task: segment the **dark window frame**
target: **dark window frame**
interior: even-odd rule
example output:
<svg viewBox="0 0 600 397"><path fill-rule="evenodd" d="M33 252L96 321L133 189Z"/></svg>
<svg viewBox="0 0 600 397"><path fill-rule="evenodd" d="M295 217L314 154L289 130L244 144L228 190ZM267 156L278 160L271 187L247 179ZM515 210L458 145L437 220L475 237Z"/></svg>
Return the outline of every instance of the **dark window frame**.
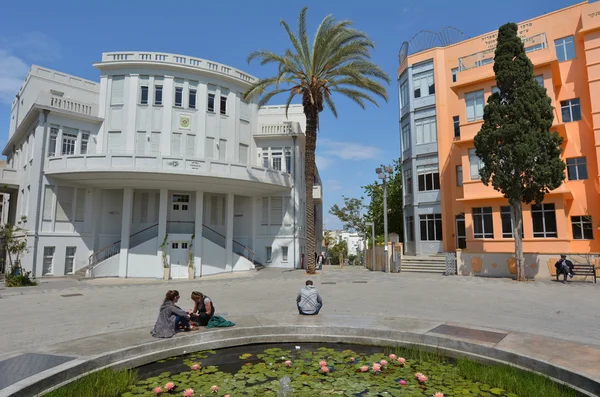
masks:
<svg viewBox="0 0 600 397"><path fill-rule="evenodd" d="M472 209L472 214L473 224L474 238L479 239L494 238L493 221L493 212L492 207L477 207Z"/></svg>

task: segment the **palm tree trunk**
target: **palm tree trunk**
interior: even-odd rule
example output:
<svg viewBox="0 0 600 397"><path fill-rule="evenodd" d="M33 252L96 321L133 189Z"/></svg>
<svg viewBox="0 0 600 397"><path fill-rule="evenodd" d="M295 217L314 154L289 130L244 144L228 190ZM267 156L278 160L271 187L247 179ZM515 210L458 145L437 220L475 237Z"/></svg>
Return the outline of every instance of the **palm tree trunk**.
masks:
<svg viewBox="0 0 600 397"><path fill-rule="evenodd" d="M306 212L305 224L306 230L306 252L305 256L307 265L307 273L314 274L316 269L315 255L315 234L313 194L314 177L316 168L315 159L316 142L317 136L316 136L318 120L318 111L314 105L306 104L304 110L307 124L305 134L306 134L305 153L305 162Z"/></svg>

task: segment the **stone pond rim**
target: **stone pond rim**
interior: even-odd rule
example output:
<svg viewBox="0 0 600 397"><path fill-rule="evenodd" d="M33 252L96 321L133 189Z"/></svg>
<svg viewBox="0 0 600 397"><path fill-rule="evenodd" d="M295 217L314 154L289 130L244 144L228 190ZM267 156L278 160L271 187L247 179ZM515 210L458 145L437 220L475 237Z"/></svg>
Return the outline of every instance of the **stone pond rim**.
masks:
<svg viewBox="0 0 600 397"><path fill-rule="evenodd" d="M585 373L587 368L579 357L570 361L561 357L560 350L562 341L554 339L525 334L495 330L484 330L478 327L471 328L415 319L340 316L329 315L309 320L290 315L276 318L266 316L260 317L262 323L270 323L266 319L271 318L271 325L240 326L229 328L201 331L163 340L156 340L87 357L79 357L16 383L0 391L0 396L32 396L54 389L90 372L105 368L124 369L136 367L163 359L199 351L254 344L307 342L339 343L384 346L403 346L415 344L427 349L438 349L450 357L465 356L485 363L503 363L546 375L556 382L565 384L586 396L600 396L600 369L589 368L592 372ZM539 355L534 351L524 351L518 342L512 347L505 341L512 338L523 338L537 341L533 344L539 351ZM581 348L589 348L592 356L586 358L593 361L597 353L600 358L600 350L581 344ZM553 357L562 364L550 363L547 346L554 346Z"/></svg>

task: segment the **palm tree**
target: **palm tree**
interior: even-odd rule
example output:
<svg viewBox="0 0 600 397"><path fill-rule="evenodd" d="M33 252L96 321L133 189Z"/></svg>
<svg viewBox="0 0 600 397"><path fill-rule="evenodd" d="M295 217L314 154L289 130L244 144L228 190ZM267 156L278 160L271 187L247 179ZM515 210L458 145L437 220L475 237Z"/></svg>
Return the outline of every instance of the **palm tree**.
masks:
<svg viewBox="0 0 600 397"><path fill-rule="evenodd" d="M278 75L258 80L244 94L245 101L259 96L258 107L266 105L270 99L281 93L288 93L286 112L296 95L301 96L306 121L305 166L306 210L306 233L307 273L315 273L315 245L314 210L312 199L315 165L316 134L319 124L319 113L327 106L336 118L338 114L332 96L337 93L347 97L364 109L367 101L377 106L377 102L370 94L374 94L387 102L387 89L378 80L390 83L390 78L383 70L370 61L370 50L374 48L374 44L365 33L351 27L352 21L337 21L330 15L324 18L316 31L311 47L306 29L306 20L307 6L300 13L298 20L298 34L293 33L286 21L280 20L292 43L292 49L287 49L282 56L266 50L253 51L248 57L248 62L258 58L262 65L275 63L278 67Z"/></svg>
<svg viewBox="0 0 600 397"><path fill-rule="evenodd" d="M326 249L325 254L326 258L328 258L328 253L329 253L328 249L332 244L334 239L333 238L333 237L329 231L325 231L323 238L323 244L324 244Z"/></svg>

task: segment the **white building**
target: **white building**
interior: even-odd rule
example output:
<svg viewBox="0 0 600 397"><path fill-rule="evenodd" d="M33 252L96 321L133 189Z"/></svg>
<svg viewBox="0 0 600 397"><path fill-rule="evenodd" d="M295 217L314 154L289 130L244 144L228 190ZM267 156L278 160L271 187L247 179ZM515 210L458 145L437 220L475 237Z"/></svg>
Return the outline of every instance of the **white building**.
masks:
<svg viewBox="0 0 600 397"><path fill-rule="evenodd" d="M100 83L37 66L31 68L12 106L9 141L2 153L8 158L6 168L0 169L0 191L11 194L12 221L27 217L20 226L28 230L28 250L21 264L37 276L59 276L92 268L94 276L141 277L163 277L163 253L170 264L172 277L187 277L187 263L193 257L196 276L252 269L255 263L279 267L299 267L306 250L304 162L305 120L301 105L292 105L286 119L284 106L270 106L258 109L256 103L245 103L240 96L256 78L234 68L199 58L163 53L122 52L102 54L102 61L94 65L100 72ZM314 187L315 214L322 214L322 187ZM321 230L317 230L317 248L321 245Z"/></svg>
<svg viewBox="0 0 600 397"><path fill-rule="evenodd" d="M342 230L330 230L324 232L327 233L333 238L333 242L332 246L342 241L346 241L348 249L348 255L356 255L364 250L365 246L363 237L359 233Z"/></svg>

